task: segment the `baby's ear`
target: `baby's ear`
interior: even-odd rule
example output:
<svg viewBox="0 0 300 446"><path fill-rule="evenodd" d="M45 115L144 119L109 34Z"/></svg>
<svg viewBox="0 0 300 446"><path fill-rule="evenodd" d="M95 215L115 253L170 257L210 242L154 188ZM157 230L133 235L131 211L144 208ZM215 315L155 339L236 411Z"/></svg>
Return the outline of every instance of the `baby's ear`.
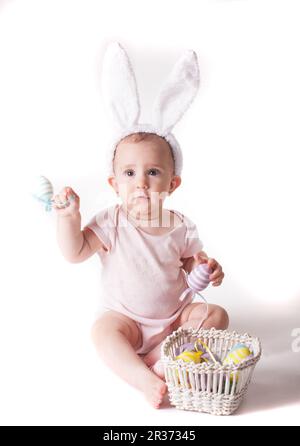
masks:
<svg viewBox="0 0 300 446"><path fill-rule="evenodd" d="M112 175L108 177L107 180L110 186L115 190L116 194L118 194L119 193L118 188L118 186L115 176Z"/></svg>
<svg viewBox="0 0 300 446"><path fill-rule="evenodd" d="M102 89L104 101L112 121L113 126L119 130L123 130L132 127L138 123L140 112L140 108L139 99L135 77L132 67L126 52L118 42L113 42L108 47L104 55L102 77Z"/></svg>
<svg viewBox="0 0 300 446"><path fill-rule="evenodd" d="M177 175L172 178L170 187L169 194L170 195L180 186L181 182L181 177Z"/></svg>
<svg viewBox="0 0 300 446"><path fill-rule="evenodd" d="M189 107L197 93L199 86L200 79L198 63L196 54L194 51L190 50L184 53L179 59L175 65L167 80L160 91L154 103L153 110L153 114L152 118L154 126L160 130L162 134L167 135L181 118Z"/></svg>

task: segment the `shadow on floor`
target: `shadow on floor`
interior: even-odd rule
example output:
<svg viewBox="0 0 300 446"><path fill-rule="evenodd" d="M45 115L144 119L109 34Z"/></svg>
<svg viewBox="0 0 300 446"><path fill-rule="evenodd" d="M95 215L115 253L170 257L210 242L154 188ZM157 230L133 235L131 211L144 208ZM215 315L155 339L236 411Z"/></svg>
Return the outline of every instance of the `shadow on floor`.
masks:
<svg viewBox="0 0 300 446"><path fill-rule="evenodd" d="M300 298L286 308L261 308L257 311L247 309L239 314L233 314L231 318L231 324L230 328L242 333L247 332L260 338L262 346L262 356L255 369L252 380L244 400L236 413L238 415L259 411L278 408L284 406L300 403L300 352L295 350L295 344L296 338L292 335L294 328L300 328ZM296 342L300 346L300 340Z"/></svg>
<svg viewBox="0 0 300 446"><path fill-rule="evenodd" d="M261 368L254 371L253 381L250 385L243 401L237 412L237 415L247 414L253 412L269 410L300 403L300 375L299 366L286 364L284 357L285 367L277 370L275 365L271 367L266 367L262 364Z"/></svg>

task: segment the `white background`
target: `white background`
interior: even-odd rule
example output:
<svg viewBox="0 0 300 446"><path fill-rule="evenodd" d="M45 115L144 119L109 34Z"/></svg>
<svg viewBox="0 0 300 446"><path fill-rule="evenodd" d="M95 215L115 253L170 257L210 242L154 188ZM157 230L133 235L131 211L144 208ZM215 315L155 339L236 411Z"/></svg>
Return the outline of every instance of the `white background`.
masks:
<svg viewBox="0 0 300 446"><path fill-rule="evenodd" d="M299 194L300 107L299 2L286 0L219 1L139 0L72 1L64 0L1 0L0 5L0 162L1 201L0 416L0 424L168 425L239 424L299 424L300 394L300 352L295 352L300 342L291 332L300 327ZM235 416L224 417L180 411L167 406L157 412L149 406L141 395L118 378L99 361L90 338L90 330L100 295L99 261L96 256L81 264L69 264L63 258L56 243L55 213L47 213L30 196L32 180L40 174L51 179L57 191L69 184L81 197L82 223L86 223L98 210L117 201L105 177L105 153L108 130L101 97L101 63L106 45L113 40L119 40L127 50L135 69L143 108L142 121L150 119L151 104L162 82L183 50L190 47L198 53L201 75L201 89L193 105L174 131L182 146L184 157L183 184L165 205L184 213L197 223L206 251L222 264L227 277L221 288L209 288L206 293L209 302L223 305L231 315L230 328L261 337L264 353L256 369L247 397Z"/></svg>

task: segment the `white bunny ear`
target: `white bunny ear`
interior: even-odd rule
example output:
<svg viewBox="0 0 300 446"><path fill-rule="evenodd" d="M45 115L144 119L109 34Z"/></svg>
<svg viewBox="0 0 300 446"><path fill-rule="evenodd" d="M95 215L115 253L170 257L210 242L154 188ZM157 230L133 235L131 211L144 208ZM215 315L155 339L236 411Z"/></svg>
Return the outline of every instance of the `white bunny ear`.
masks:
<svg viewBox="0 0 300 446"><path fill-rule="evenodd" d="M152 120L154 125L164 134L170 133L175 124L179 121L190 105L195 97L199 87L199 70L196 53L191 50L184 52L175 65L165 84L163 86L159 94L154 103Z"/></svg>
<svg viewBox="0 0 300 446"><path fill-rule="evenodd" d="M109 45L105 53L103 62L102 83L103 94L104 100L113 121L114 126L116 126L120 129L125 129L134 125L138 122L140 111L140 106L135 76L129 59L125 51L117 41Z"/></svg>

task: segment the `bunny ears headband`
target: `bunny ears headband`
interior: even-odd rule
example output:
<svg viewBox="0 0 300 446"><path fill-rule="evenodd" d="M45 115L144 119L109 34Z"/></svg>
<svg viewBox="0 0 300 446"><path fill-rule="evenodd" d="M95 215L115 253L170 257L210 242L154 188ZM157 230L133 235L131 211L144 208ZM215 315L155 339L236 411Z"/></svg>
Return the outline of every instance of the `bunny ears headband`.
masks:
<svg viewBox="0 0 300 446"><path fill-rule="evenodd" d="M113 175L113 158L116 145L126 136L140 132L153 133L165 139L171 147L175 163L175 175L180 175L182 170L182 154L179 144L171 132L176 123L180 120L192 102L199 88L199 71L196 53L190 50L185 52L178 60L154 102L153 106L151 124L139 124L140 104L135 77L130 61L125 51L119 43L115 42L109 45L105 53L103 64L102 83L104 101L112 121L114 132L112 144L108 155L109 173Z"/></svg>

